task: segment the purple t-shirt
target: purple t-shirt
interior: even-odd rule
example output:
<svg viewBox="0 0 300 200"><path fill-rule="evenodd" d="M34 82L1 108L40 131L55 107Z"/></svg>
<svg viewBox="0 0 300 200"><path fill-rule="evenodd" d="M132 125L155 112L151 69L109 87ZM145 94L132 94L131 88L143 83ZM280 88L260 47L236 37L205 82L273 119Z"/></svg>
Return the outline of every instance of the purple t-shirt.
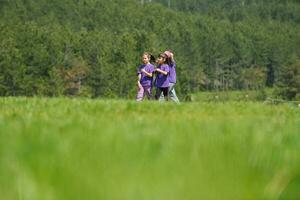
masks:
<svg viewBox="0 0 300 200"><path fill-rule="evenodd" d="M141 71L142 69L146 69L144 70L149 73L153 73L154 69L154 66L153 65L149 63L150 64L142 64L142 65L138 67L137 72L138 75L141 74L141 78L140 82L142 86L149 86L151 87L152 85L153 77L150 77L146 75L146 74Z"/></svg>
<svg viewBox="0 0 300 200"><path fill-rule="evenodd" d="M159 72L157 72L156 83L156 87L160 88L164 88L169 87L169 75L166 75L163 74ZM168 73L169 74L169 72L170 70L168 65L166 64L162 64L164 65L160 65L156 68L158 68Z"/></svg>
<svg viewBox="0 0 300 200"><path fill-rule="evenodd" d="M176 83L176 63L174 62L172 62L170 66L170 68L169 79L170 83Z"/></svg>

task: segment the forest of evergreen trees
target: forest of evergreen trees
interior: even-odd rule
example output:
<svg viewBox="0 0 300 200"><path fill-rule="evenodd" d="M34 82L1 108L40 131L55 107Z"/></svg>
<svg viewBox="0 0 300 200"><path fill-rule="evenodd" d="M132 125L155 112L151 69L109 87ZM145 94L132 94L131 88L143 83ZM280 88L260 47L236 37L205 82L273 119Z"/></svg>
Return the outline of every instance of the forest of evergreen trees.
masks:
<svg viewBox="0 0 300 200"><path fill-rule="evenodd" d="M140 63L142 52L149 51L155 54L168 49L174 52L177 63L178 82L176 89L181 96L199 91L248 90L259 90L268 87L273 87L276 94L287 99L300 99L300 1L294 0L133 0L0 0L0 96L54 96L67 95L97 97L110 97L132 98L136 91L136 68Z"/></svg>

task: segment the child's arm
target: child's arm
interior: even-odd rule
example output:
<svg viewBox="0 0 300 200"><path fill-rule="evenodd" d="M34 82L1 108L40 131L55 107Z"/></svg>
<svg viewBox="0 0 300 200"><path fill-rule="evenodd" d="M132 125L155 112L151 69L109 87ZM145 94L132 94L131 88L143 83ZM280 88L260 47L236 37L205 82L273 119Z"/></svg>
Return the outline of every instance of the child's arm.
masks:
<svg viewBox="0 0 300 200"><path fill-rule="evenodd" d="M137 85L140 86L141 74L139 72L138 77Z"/></svg>
<svg viewBox="0 0 300 200"><path fill-rule="evenodd" d="M144 69L142 69L141 72L145 73L148 77L152 77L153 75L153 74L148 72Z"/></svg>
<svg viewBox="0 0 300 200"><path fill-rule="evenodd" d="M166 71L160 70L162 69L157 68L156 71L165 75L168 75L168 72Z"/></svg>

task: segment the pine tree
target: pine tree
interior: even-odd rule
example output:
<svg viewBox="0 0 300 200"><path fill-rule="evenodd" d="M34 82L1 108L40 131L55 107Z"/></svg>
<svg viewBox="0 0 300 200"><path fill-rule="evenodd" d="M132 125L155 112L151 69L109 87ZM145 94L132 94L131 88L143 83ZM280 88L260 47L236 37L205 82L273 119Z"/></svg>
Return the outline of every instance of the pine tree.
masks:
<svg viewBox="0 0 300 200"><path fill-rule="evenodd" d="M297 60L296 62L291 65L287 65L281 68L279 75L278 80L275 91L275 94L287 100L293 100L300 92L300 60Z"/></svg>

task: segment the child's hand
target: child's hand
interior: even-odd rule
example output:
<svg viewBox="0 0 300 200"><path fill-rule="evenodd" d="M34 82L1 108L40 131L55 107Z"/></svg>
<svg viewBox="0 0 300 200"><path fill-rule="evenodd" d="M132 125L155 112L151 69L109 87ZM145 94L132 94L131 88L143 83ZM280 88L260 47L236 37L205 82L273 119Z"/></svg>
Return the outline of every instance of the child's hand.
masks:
<svg viewBox="0 0 300 200"><path fill-rule="evenodd" d="M140 80L139 82L138 80L137 85L139 88L143 86L140 84Z"/></svg>
<svg viewBox="0 0 300 200"><path fill-rule="evenodd" d="M142 69L141 72L145 73L146 72L145 69Z"/></svg>

